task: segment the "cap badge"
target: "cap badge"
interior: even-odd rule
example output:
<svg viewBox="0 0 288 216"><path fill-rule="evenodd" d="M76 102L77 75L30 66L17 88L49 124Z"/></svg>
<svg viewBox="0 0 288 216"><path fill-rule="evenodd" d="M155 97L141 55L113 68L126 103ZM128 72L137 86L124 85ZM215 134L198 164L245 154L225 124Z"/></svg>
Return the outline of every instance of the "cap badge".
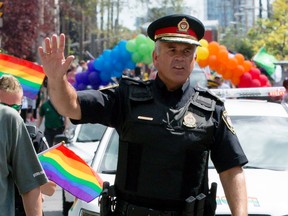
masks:
<svg viewBox="0 0 288 216"><path fill-rule="evenodd" d="M187 127L192 128L196 127L196 120L192 113L193 112L189 112L189 111L185 114L183 124L184 125Z"/></svg>
<svg viewBox="0 0 288 216"><path fill-rule="evenodd" d="M183 32L187 33L189 28L189 24L185 18L183 18L178 24L178 30L179 32Z"/></svg>

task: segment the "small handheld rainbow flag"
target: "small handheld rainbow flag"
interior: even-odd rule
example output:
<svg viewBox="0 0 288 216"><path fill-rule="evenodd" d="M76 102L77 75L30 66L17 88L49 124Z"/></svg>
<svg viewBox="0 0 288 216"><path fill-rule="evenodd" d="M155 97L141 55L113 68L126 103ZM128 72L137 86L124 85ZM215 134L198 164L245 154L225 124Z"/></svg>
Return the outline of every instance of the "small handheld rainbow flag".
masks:
<svg viewBox="0 0 288 216"><path fill-rule="evenodd" d="M14 76L18 79L22 86L23 87L24 95L32 99L35 99L41 86L45 76L43 68L39 65L29 61L11 56L4 54L0 53L0 76L3 74L9 74Z"/></svg>
<svg viewBox="0 0 288 216"><path fill-rule="evenodd" d="M84 201L89 202L99 196L102 190L103 181L91 167L82 159L72 151L66 147L65 147L63 143L60 143L45 151L38 155L39 159L48 178L50 180L54 182L65 190L69 192L76 197Z"/></svg>

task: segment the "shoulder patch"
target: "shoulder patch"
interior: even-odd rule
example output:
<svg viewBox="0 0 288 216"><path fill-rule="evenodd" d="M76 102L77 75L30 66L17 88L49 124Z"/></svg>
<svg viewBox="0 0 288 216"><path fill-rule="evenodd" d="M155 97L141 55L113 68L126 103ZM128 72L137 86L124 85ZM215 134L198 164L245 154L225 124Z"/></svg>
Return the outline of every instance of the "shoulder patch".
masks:
<svg viewBox="0 0 288 216"><path fill-rule="evenodd" d="M222 114L222 118L225 124L230 131L235 135L236 133L234 128L232 124L232 122L229 116L228 115L227 111L225 109Z"/></svg>

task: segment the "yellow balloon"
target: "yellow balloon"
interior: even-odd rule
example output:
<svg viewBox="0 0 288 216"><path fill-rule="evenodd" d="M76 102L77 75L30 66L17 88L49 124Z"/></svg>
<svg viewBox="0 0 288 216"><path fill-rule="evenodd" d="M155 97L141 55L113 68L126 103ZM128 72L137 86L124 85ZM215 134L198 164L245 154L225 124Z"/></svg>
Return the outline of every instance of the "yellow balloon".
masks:
<svg viewBox="0 0 288 216"><path fill-rule="evenodd" d="M208 41L206 39L202 39L198 42L200 43L202 47L208 47Z"/></svg>
<svg viewBox="0 0 288 216"><path fill-rule="evenodd" d="M207 58L208 58L209 54L209 52L208 48L204 47L197 47L197 52L196 50L197 58L198 59L199 59L203 60Z"/></svg>

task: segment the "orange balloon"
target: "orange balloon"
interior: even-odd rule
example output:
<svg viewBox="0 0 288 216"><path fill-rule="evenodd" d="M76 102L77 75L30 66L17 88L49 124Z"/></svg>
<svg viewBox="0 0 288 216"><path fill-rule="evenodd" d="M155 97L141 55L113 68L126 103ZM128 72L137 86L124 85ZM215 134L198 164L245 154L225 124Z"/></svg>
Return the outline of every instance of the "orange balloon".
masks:
<svg viewBox="0 0 288 216"><path fill-rule="evenodd" d="M209 43L208 46L209 54L212 55L216 55L218 53L219 49L219 44L215 41L213 41Z"/></svg>
<svg viewBox="0 0 288 216"><path fill-rule="evenodd" d="M244 71L247 72L252 68L252 62L248 60L245 60L243 63Z"/></svg>
<svg viewBox="0 0 288 216"><path fill-rule="evenodd" d="M239 77L243 75L245 71L244 72L244 67L241 65L237 65L234 70L233 73L234 71L233 76L235 76Z"/></svg>
<svg viewBox="0 0 288 216"><path fill-rule="evenodd" d="M223 61L223 63L227 62L228 58L228 51L225 49L220 49L220 50L217 55L217 59L222 63Z"/></svg>
<svg viewBox="0 0 288 216"><path fill-rule="evenodd" d="M218 63L216 55L210 55L208 58L208 63L211 69L214 70L216 69Z"/></svg>
<svg viewBox="0 0 288 216"><path fill-rule="evenodd" d="M239 53L237 53L237 55L236 53L234 57L238 60L238 64L243 64L243 63L245 59L243 55Z"/></svg>
<svg viewBox="0 0 288 216"><path fill-rule="evenodd" d="M231 79L233 74L232 74L231 70L226 70L222 75L223 79L227 80Z"/></svg>
<svg viewBox="0 0 288 216"><path fill-rule="evenodd" d="M233 85L237 86L238 85L240 81L240 77L238 76L234 76L234 74L231 78L231 81Z"/></svg>
<svg viewBox="0 0 288 216"><path fill-rule="evenodd" d="M216 73L223 74L227 71L227 67L224 65L222 64L218 66L216 70L218 72Z"/></svg>
<svg viewBox="0 0 288 216"><path fill-rule="evenodd" d="M199 66L203 68L207 66L208 66L208 58L204 59L197 59L197 62Z"/></svg>
<svg viewBox="0 0 288 216"><path fill-rule="evenodd" d="M234 69L237 65L238 63L236 58L232 57L233 58L228 58L227 65L228 68L230 69Z"/></svg>
<svg viewBox="0 0 288 216"><path fill-rule="evenodd" d="M222 50L226 50L227 52L227 48L223 45L219 45L219 51Z"/></svg>

